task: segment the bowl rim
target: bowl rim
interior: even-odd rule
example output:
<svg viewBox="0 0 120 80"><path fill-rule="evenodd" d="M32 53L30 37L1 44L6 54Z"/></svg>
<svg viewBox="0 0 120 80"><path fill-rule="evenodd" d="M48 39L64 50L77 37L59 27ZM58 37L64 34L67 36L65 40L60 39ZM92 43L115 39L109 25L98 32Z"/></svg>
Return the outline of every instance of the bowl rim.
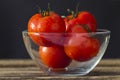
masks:
<svg viewBox="0 0 120 80"><path fill-rule="evenodd" d="M32 34L62 34L60 33L67 34L110 34L112 32L110 30L106 29L97 29L96 32L83 33L72 33L62 32L56 33L58 32L53 33L55 32L52 33L48 32L28 32L28 30L23 30L22 33L25 34L29 34L27 33Z"/></svg>

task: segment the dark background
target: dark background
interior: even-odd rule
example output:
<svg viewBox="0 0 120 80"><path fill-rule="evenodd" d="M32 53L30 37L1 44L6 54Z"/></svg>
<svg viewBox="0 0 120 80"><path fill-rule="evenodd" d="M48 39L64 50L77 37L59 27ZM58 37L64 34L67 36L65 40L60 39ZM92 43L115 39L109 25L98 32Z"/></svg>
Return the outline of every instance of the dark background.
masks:
<svg viewBox="0 0 120 80"><path fill-rule="evenodd" d="M66 15L67 13L67 11L65 11L69 8L74 10L76 5L79 1L80 3L79 10L86 10L91 12L96 17L97 23L99 26L99 28L105 28L111 30L111 36L110 43L104 56L104 58L120 58L120 36L120 0L0 0L0 59L5 58L9 59L10 58L30 58L25 48L23 41L21 32L26 29L27 29L27 23L30 17L37 12L37 8L36 5L38 5L43 9L47 8L48 1L50 3L52 10L53 10L62 15Z"/></svg>

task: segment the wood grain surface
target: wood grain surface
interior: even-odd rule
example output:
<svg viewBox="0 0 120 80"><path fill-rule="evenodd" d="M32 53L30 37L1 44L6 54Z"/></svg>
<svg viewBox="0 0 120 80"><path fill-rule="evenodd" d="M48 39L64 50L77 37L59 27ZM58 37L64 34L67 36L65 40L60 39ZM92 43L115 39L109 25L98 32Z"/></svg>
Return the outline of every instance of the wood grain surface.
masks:
<svg viewBox="0 0 120 80"><path fill-rule="evenodd" d="M15 60L0 60L0 80L120 80L120 59L105 59L101 60L101 61L94 70L87 75L83 76L68 76L70 77L64 76L65 77L61 76L50 76L42 72L35 64L32 60L19 60L13 59Z"/></svg>

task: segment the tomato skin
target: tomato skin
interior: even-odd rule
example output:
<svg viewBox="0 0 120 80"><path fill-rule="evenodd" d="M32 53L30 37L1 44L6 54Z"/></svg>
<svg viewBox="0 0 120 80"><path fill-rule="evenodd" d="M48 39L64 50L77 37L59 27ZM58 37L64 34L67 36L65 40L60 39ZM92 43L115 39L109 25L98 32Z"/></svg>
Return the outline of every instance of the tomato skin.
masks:
<svg viewBox="0 0 120 80"><path fill-rule="evenodd" d="M74 37L72 36L73 37L68 37L65 42L65 47L64 48L67 55L72 59L78 61L82 61L80 62L84 61L87 61L91 59L96 56L99 50L100 44L98 40L94 38L86 37L88 36L82 36L74 35Z"/></svg>
<svg viewBox="0 0 120 80"><path fill-rule="evenodd" d="M71 33L70 35L66 35L66 38L64 42L65 44L64 48L67 55L72 59L78 61L87 61L91 59L96 56L99 50L100 44L98 40L89 36L89 32L93 32L96 31L96 26L91 26L92 24L96 24L94 17L88 12L80 12L76 18L70 18L73 16L67 16L69 17L64 19L64 20L66 24L66 31L67 33ZM70 20L67 20L68 19Z"/></svg>
<svg viewBox="0 0 120 80"><path fill-rule="evenodd" d="M72 26L71 29L67 30L67 33L86 33L88 32L84 29L83 25L75 24L77 25Z"/></svg>
<svg viewBox="0 0 120 80"><path fill-rule="evenodd" d="M51 45L52 43L51 44L51 39L55 38L53 37L54 38L50 38L48 39L47 37L48 41L47 39L46 41L46 35L43 35L39 34L36 36L37 35L33 33L61 33L65 32L65 28L66 30L65 25L65 24L63 20L60 15L56 14L56 13L51 11L49 16L44 16L44 17L40 14L38 13L34 15L29 19L28 26L28 32L31 34L29 34L32 40L38 45ZM55 36L56 41L55 39L56 42L59 40L57 36L57 40ZM59 35L60 37L63 35Z"/></svg>
<svg viewBox="0 0 120 80"><path fill-rule="evenodd" d="M69 20L69 18L65 18L64 20L66 25L66 31L67 33L70 29L71 31L71 28L75 25L79 25L80 22L79 21L77 18L74 18ZM68 19L68 20L67 21L67 19Z"/></svg>
<svg viewBox="0 0 120 80"><path fill-rule="evenodd" d="M66 54L64 51L64 48L59 46L52 46L48 47L40 46L39 50L39 54L41 59L46 66L53 68L64 68L68 66L70 64L71 60Z"/></svg>
<svg viewBox="0 0 120 80"><path fill-rule="evenodd" d="M73 26L78 24L81 25L87 25L91 32L95 32L96 31L96 27L97 25L95 17L89 12L85 11L81 11L81 13L80 11L76 17L74 17L71 15L70 15L65 18L64 17L64 21L66 25L66 31L67 31L72 28L70 27L74 27Z"/></svg>
<svg viewBox="0 0 120 80"><path fill-rule="evenodd" d="M89 28L91 31L91 32L95 32L96 31L97 23L95 17L89 12L85 11L81 11L78 16L77 18L80 20L81 24L87 24Z"/></svg>

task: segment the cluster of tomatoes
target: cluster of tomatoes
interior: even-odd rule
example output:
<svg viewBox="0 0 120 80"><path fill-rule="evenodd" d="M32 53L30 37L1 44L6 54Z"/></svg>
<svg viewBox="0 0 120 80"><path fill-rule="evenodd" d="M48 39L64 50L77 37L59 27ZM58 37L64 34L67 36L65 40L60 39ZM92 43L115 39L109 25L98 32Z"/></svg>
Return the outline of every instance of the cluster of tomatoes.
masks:
<svg viewBox="0 0 120 80"><path fill-rule="evenodd" d="M39 54L41 59L46 66L53 68L64 68L68 66L71 62L73 60L81 62L83 61L87 61L96 56L98 52L100 45L99 40L96 38L88 36L90 35L79 36L78 33L84 33L95 32L96 30L96 21L94 17L90 12L84 11L78 12L64 17L64 18L60 15L53 11L43 11L40 13L38 13L32 16L29 21L28 24L28 29L29 35L33 41L33 42L39 46ZM75 35L63 35L66 33L72 33ZM64 44L63 46L55 44L54 42L61 44L65 43ZM52 36L47 35L50 34L53 33ZM60 34L56 36L54 34ZM65 37L65 36L69 36L70 37ZM36 33L38 34L33 34ZM46 33L48 34L44 34L45 33ZM63 38L64 36L64 40Z"/></svg>

